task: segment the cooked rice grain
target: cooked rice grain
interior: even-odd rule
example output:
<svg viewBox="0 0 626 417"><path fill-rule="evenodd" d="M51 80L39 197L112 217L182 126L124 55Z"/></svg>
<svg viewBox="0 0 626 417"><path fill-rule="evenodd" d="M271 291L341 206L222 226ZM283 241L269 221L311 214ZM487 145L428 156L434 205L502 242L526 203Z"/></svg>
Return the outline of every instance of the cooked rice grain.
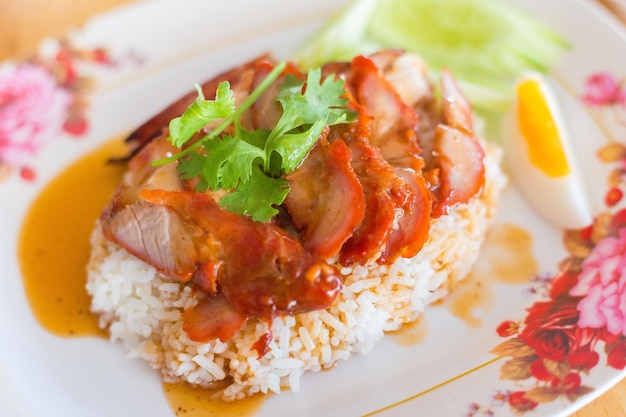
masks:
<svg viewBox="0 0 626 417"><path fill-rule="evenodd" d="M88 268L87 290L92 296L92 311L99 315L100 326L109 330L111 341L120 341L131 357L141 357L161 373L166 382L184 381L205 387L221 386L223 399L232 400L258 393L279 392L285 389L298 391L300 378L304 372L331 368L337 361L348 359L351 355L368 353L384 334L418 318L427 305L444 297L467 275L476 259L487 228L495 212L499 195L506 181L499 168L500 150L490 149L485 160L487 179L482 195L468 204L454 208L449 214L432 222L429 240L417 256L410 259L399 259L391 266L369 265L341 269L345 285L336 303L327 310L274 319L270 325L252 318L234 339L226 343L217 340L206 343L191 342L182 328L181 313L196 302L189 287L171 281L115 244L104 239L98 225L92 235L92 253ZM260 359L251 345L270 329L273 336L268 353Z"/></svg>

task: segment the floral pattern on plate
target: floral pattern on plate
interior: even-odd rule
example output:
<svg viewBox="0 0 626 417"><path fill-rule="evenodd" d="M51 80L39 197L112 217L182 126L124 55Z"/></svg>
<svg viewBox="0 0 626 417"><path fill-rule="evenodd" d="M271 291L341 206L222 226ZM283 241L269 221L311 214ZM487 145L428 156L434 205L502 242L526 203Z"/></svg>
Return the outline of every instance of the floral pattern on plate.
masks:
<svg viewBox="0 0 626 417"><path fill-rule="evenodd" d="M588 107L596 111L601 112L606 116L611 116L619 126L626 127L626 77L618 80L608 73L596 73L589 77L586 84L586 90L581 99ZM598 152L598 157L602 162L617 164L607 179L607 190L605 196L605 203L609 208L623 201L626 188L626 144L614 141L601 148Z"/></svg>
<svg viewBox="0 0 626 417"><path fill-rule="evenodd" d="M553 277L538 277L537 282L546 290L545 299L532 304L525 319L505 322L496 330L506 340L496 347L504 363L529 356L532 348L536 357L528 363L518 360L508 367L511 375L520 372L515 378L509 378L519 389L494 389L487 405L470 404L467 415L494 415L498 407L508 407L513 413L522 414L539 407L541 403L564 398L567 403L593 389L584 383L588 371L605 366L624 370L626 359L626 342L624 334L610 333L608 323L622 326L626 314L615 301L625 297L623 270L610 265L623 265L626 237L615 226L626 226L624 211L601 215L591 228L566 233L565 242L570 254L563 262L560 273ZM52 54L47 53L20 64L0 64L0 183L6 173L19 173L23 179L33 179L35 173L29 165L30 158L46 144L64 135L84 137L89 127L87 108L92 79L82 71L83 65L115 66L115 62L103 48L79 49L67 42L52 42ZM605 72L589 78L582 101L605 116L620 120L626 128L626 79L618 80ZM19 83L3 83L4 79L13 80L22 70L29 70L28 76L18 75L17 79L26 84L24 91L48 94L48 103L56 103L32 119L33 109L23 106L27 133L14 136L16 128L4 119L5 110L15 103L15 98L26 99L27 93L12 94ZM597 157L615 167L607 182L606 205L610 208L622 201L626 183L626 145L613 141L599 150ZM15 159L4 155L10 145L20 144L20 140L27 144ZM582 283L585 276L585 286L596 291L594 297L577 295L576 286ZM560 345L545 337L552 333L561 335ZM551 324L539 315L546 312L553 314ZM507 352L501 347L505 344L513 344ZM53 122L48 125L39 122L47 118ZM540 354L553 359L539 361ZM583 310L588 317L583 321ZM528 375L524 380L518 375Z"/></svg>
<svg viewBox="0 0 626 417"><path fill-rule="evenodd" d="M30 160L47 144L59 138L64 134L74 137L82 137L88 132L89 124L87 113L88 105L88 95L94 82L90 76L85 74L89 65L116 67L117 63L104 48L78 48L70 40L50 40L43 43L40 52L24 62L14 63L8 62L0 65L0 181L13 172L18 172L23 180L32 180L37 176Z"/></svg>
<svg viewBox="0 0 626 417"><path fill-rule="evenodd" d="M626 209L610 209L622 202L626 185L626 144L617 142L610 142L598 149L597 156L602 162L614 165L607 180L607 190L605 194L606 211L596 216L593 223L584 229L563 231L563 243L569 256L559 263L559 271L555 276L536 279L533 284L541 286L543 291L532 288L531 293L545 293L545 297L529 306L525 317L519 321L505 320L496 329L498 335L507 339L490 351L504 359L500 372L500 379L514 381L516 389L501 389L494 391L488 404L470 403L466 416L494 416L498 407L508 405L514 414L522 415L542 404L562 399L571 403L595 389L584 384L584 377L603 360L608 367L622 370L626 368ZM587 107L602 111L604 116L613 115L621 128L626 128L626 78L620 81L607 73L596 73L587 78L584 93L580 98Z"/></svg>

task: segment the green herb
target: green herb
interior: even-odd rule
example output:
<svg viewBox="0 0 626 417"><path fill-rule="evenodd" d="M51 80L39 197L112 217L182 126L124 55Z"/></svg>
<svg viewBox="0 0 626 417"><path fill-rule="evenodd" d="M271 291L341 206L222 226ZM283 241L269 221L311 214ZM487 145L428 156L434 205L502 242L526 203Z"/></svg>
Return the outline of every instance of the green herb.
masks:
<svg viewBox="0 0 626 417"><path fill-rule="evenodd" d="M275 207L283 202L289 191L289 184L282 176L297 168L313 146L326 126L354 121L355 113L349 110L343 81L330 75L321 81L321 70L317 68L309 71L306 80L287 75L280 86L276 101L280 103L283 113L273 130L246 130L241 125L241 116L280 75L285 67L285 62L280 62L239 107L235 105L234 93L227 82L219 83L214 100L206 100L198 86L198 98L182 115L170 122L170 142L179 148L185 146L204 127L211 123L218 125L206 135L171 157L155 161L156 166L179 160L178 169L183 179L199 178L198 191L223 189L231 191L220 200L220 204L230 211L251 216L255 221L267 221L278 212ZM234 126L234 133L228 134L223 132L230 126Z"/></svg>

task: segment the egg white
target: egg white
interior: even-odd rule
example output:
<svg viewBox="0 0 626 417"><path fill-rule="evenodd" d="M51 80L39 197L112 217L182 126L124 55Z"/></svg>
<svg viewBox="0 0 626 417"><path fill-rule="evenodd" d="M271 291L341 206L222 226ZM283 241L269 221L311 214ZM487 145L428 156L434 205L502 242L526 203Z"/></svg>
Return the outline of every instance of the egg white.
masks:
<svg viewBox="0 0 626 417"><path fill-rule="evenodd" d="M559 133L564 154L569 167L569 173L563 176L555 177L548 176L531 162L527 143L522 135L517 117L518 103L517 99L505 118L503 124L503 143L505 151L506 167L516 187L538 214L551 224L562 229L578 229L586 227L592 223L593 217L585 187L571 142L571 135L562 113L560 104L551 85L551 81L544 75L534 72L527 72L520 75L518 84L530 78L536 80L543 93Z"/></svg>

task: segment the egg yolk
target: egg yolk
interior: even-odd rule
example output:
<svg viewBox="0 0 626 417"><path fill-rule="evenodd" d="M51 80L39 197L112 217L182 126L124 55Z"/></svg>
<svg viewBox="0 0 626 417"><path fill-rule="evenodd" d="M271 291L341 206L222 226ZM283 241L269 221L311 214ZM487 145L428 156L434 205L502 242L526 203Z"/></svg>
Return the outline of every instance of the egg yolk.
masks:
<svg viewBox="0 0 626 417"><path fill-rule="evenodd" d="M553 177L561 177L569 174L569 166L563 149L559 131L545 96L538 81L530 79L520 82L517 86L518 108L517 116L521 133L528 147L530 162L548 176Z"/></svg>

